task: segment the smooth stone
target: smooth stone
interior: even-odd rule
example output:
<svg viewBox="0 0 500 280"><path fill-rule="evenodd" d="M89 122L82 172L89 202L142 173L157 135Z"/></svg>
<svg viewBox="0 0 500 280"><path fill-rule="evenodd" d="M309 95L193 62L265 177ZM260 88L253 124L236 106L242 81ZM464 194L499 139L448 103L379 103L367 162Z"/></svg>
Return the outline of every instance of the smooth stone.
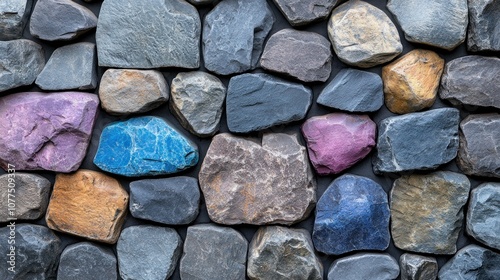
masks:
<svg viewBox="0 0 500 280"><path fill-rule="evenodd" d="M109 248L88 242L81 242L67 246L62 253L60 259L57 276L57 280L72 280L76 279L83 280L109 280L118 279L117 270L117 261L113 251Z"/></svg>
<svg viewBox="0 0 500 280"><path fill-rule="evenodd" d="M307 1L295 0L274 0L274 2L290 24L293 26L301 26L306 25L310 23L323 20L327 18L330 14L332 10L341 0L311 0Z"/></svg>
<svg viewBox="0 0 500 280"><path fill-rule="evenodd" d="M71 172L77 170L85 157L90 140L94 123L97 117L99 102L98 97L94 94L78 92L41 93L35 92L25 92L10 95L0 98L0 131L10 131L0 135L0 166L6 170L9 164L14 165L16 170L46 170L58 172Z"/></svg>
<svg viewBox="0 0 500 280"><path fill-rule="evenodd" d="M130 211L133 217L171 225L181 225L188 224L195 220L199 213L200 195L200 191L198 185L198 180L194 178L181 176L177 177L158 179L149 179L130 182Z"/></svg>
<svg viewBox="0 0 500 280"><path fill-rule="evenodd" d="M387 118L381 121L378 127L378 137L376 149L372 164L375 173L392 172L399 172L413 170L428 170L437 168L440 165L448 162L452 160L456 157L458 149L458 125L460 120L459 111L453 108L441 108L418 113L413 113Z"/></svg>
<svg viewBox="0 0 500 280"><path fill-rule="evenodd" d="M472 190L470 197L466 222L466 229L468 234L485 245L500 250L500 183L484 183Z"/></svg>
<svg viewBox="0 0 500 280"><path fill-rule="evenodd" d="M384 103L383 85L381 77L377 74L365 71L354 69L342 69L326 86L321 92L317 100L317 103L324 106L336 109L352 112L374 112L379 110Z"/></svg>
<svg viewBox="0 0 500 280"><path fill-rule="evenodd" d="M118 259L120 276L124 280L140 279L157 280L164 280L169 278L173 273L182 252L182 239L174 229L162 227L141 225L125 228L121 234L116 247Z"/></svg>
<svg viewBox="0 0 500 280"><path fill-rule="evenodd" d="M141 176L162 175L176 173L196 165L198 163L199 155L197 146L180 132L162 118L150 116L143 116L130 119L123 121L118 121L106 126L102 132L97 152L94 159L94 163L101 169L108 172L129 177Z"/></svg>
<svg viewBox="0 0 500 280"><path fill-rule="evenodd" d="M351 65L364 68L372 67L390 61L401 53L403 49L399 36L397 28L383 11L366 2L358 0L351 0L341 5L334 9L328 23L328 34L334 50L340 60L345 63Z"/></svg>
<svg viewBox="0 0 500 280"><path fill-rule="evenodd" d="M218 226L211 224L198 224L187 228L187 233L185 238L183 255L180 262L180 277L184 280L215 279L223 280L238 279L245 279L246 262L247 254L248 242L242 234L231 228Z"/></svg>
<svg viewBox="0 0 500 280"><path fill-rule="evenodd" d="M277 226L269 226L267 227L261 227L254 235L249 247L247 271L248 277L253 280L262 279L274 279L279 280L298 279L319 280L323 280L323 268L320 259L316 256L311 238L309 232L304 229L294 229Z"/></svg>
<svg viewBox="0 0 500 280"><path fill-rule="evenodd" d="M205 16L204 22L202 40L204 63L205 67L210 71L222 75L227 75L244 72L256 68L263 49L264 41L272 28L274 21L274 17L266 0L223 0Z"/></svg>
<svg viewBox="0 0 500 280"><path fill-rule="evenodd" d="M23 31L29 18L33 3L33 0L5 0L0 3L0 41L6 41L10 40L21 39Z"/></svg>
<svg viewBox="0 0 500 280"><path fill-rule="evenodd" d="M262 130L275 126L297 121L304 119L312 103L312 93L311 89L300 84L287 81L267 74L258 73L256 74L244 74L232 77L229 82L226 103L227 124L230 131L234 133L245 133Z"/></svg>
<svg viewBox="0 0 500 280"><path fill-rule="evenodd" d="M292 77L304 82L325 82L330 76L332 55L330 42L324 37L316 33L307 31L300 31L292 29L282 29L270 37L267 42L260 60L260 66L266 70Z"/></svg>
<svg viewBox="0 0 500 280"><path fill-rule="evenodd" d="M334 180L320 198L316 207L316 216L312 236L316 250L331 255L338 255L353 251L364 250L378 250L382 251L388 248L390 239L389 226L389 218L390 214L387 195L380 185L368 178L349 174L345 174Z"/></svg>
<svg viewBox="0 0 500 280"><path fill-rule="evenodd" d="M387 107L392 113L403 114L419 111L430 107L434 104L437 94L439 85L445 62L439 55L432 51L420 49L416 49L411 51L395 61L387 65L382 68L382 78L384 86L385 99L385 103Z"/></svg>
<svg viewBox="0 0 500 280"><path fill-rule="evenodd" d="M139 68L144 69L166 67L199 68L200 63L200 45L201 23L198 11L190 4L183 0L145 0L141 1L131 0L105 0L101 7L96 34L96 40L99 62L99 66L104 67L131 68Z"/></svg>
<svg viewBox="0 0 500 280"><path fill-rule="evenodd" d="M433 280L437 279L438 271L438 265L436 259L432 257L423 256L414 254L404 253L400 258L400 264L399 262L401 273L401 280Z"/></svg>
<svg viewBox="0 0 500 280"><path fill-rule="evenodd" d="M169 88L166 80L161 72L154 70L115 69L107 69L104 73L100 82L99 91L99 97L101 101L102 108L108 113L112 115L126 115L147 112L160 106L169 100Z"/></svg>
<svg viewBox="0 0 500 280"><path fill-rule="evenodd" d="M465 40L468 21L467 0L439 0L422 2L417 0L388 0L387 5L388 10L392 13L399 24L405 35L405 39L410 42L428 45L452 51Z"/></svg>
<svg viewBox="0 0 500 280"><path fill-rule="evenodd" d="M360 253L338 259L333 262L328 272L328 280L334 280L338 279L347 280L371 279L384 280L392 280L398 277L400 270L397 262L393 257L388 254L366 253Z"/></svg>
<svg viewBox="0 0 500 280"><path fill-rule="evenodd" d="M464 218L463 209L467 201L470 188L470 183L467 177L463 174L446 171L439 171L425 175L405 175L395 180L390 196L391 204L391 232L395 246L403 250L422 253L446 255L455 253L459 232L462 227Z"/></svg>
<svg viewBox="0 0 500 280"><path fill-rule="evenodd" d="M171 98L169 104L170 111L179 121L184 128L199 137L208 137L214 135L219 129L219 125L223 109L224 101L226 97L226 87L217 77L207 73L199 71L194 72L180 73L172 80L171 89Z"/></svg>
<svg viewBox="0 0 500 280"><path fill-rule="evenodd" d="M297 135L290 135L282 133L265 133L261 139L239 137L226 133L215 135L205 157L199 173L199 181L210 219L217 223L230 225L243 223L256 225L273 224L280 224L289 225L306 219L314 207L316 200L316 183L307 158L306 148L300 144Z"/></svg>
<svg viewBox="0 0 500 280"><path fill-rule="evenodd" d="M500 262L500 254L494 252L476 245L468 245L457 252L457 254L443 266L441 268L438 275L440 280L454 280L458 279L465 280L492 279L500 279L500 266L498 265Z"/></svg>
<svg viewBox="0 0 500 280"><path fill-rule="evenodd" d="M500 26L499 22L500 14L500 2L496 0L468 0L469 23L468 30L467 48L469 51L476 52L489 51L496 52L500 51Z"/></svg>

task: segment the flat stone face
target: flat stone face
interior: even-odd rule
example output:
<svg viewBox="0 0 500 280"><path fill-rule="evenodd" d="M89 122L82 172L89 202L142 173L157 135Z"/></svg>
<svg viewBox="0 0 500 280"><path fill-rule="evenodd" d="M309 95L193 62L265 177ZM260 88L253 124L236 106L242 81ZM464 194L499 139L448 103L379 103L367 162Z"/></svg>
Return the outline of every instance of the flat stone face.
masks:
<svg viewBox="0 0 500 280"><path fill-rule="evenodd" d="M321 175L336 174L350 167L368 155L375 145L376 125L367 115L353 115L341 113L333 113L326 115L313 117L307 120L302 126L302 132L307 144L311 162L317 173Z"/></svg>
<svg viewBox="0 0 500 280"><path fill-rule="evenodd" d="M198 68L200 63L200 46L201 23L198 11L190 4L182 0L146 0L142 1L128 0L106 0L101 7L96 34L96 40L99 62L99 66L106 67L131 68L139 68L144 69L166 67Z"/></svg>
<svg viewBox="0 0 500 280"><path fill-rule="evenodd" d="M341 61L347 64L359 67L366 68L372 67L390 61L402 52L403 48L401 44L398 32L395 26L386 14L374 6L363 1L357 0L353 0L345 3L334 9L328 23L328 34L334 50Z"/></svg>
<svg viewBox="0 0 500 280"><path fill-rule="evenodd" d="M390 280L395 279L398 277L400 270L397 262L393 257L388 254L364 253L360 253L350 256L341 258L334 261L331 266L328 273L328 280L334 280L339 279L348 280L371 279L385 279Z"/></svg>
<svg viewBox="0 0 500 280"><path fill-rule="evenodd" d="M232 77L229 83L226 104L227 124L230 131L236 133L244 133L262 130L271 127L301 120L305 117L312 103L312 93L311 89L297 83L293 83L267 74L258 73L256 74L244 74Z"/></svg>
<svg viewBox="0 0 500 280"><path fill-rule="evenodd" d="M180 275L183 280L214 279L226 280L235 279L245 279L246 261L247 255L248 241L237 231L231 228L218 226L210 224L199 224L187 228L187 233L184 245L183 255L180 264Z"/></svg>
<svg viewBox="0 0 500 280"><path fill-rule="evenodd" d="M241 223L258 225L269 224L282 224L289 225L305 219L314 207L316 200L316 184L308 161L306 149L298 141L297 136L279 133L272 133L264 134L261 140L239 137L224 133L215 136L212 141L200 170L199 176L200 186L204 195L209 217L215 222L228 225Z"/></svg>
<svg viewBox="0 0 500 280"><path fill-rule="evenodd" d="M264 41L273 26L274 21L274 17L270 8L265 0L223 0L205 16L204 22L202 43L204 62L205 67L210 71L223 75L228 75L242 72L253 69L256 67L262 52Z"/></svg>
<svg viewBox="0 0 500 280"><path fill-rule="evenodd" d="M382 70L382 76L384 87L385 99L385 103L387 107L391 112L401 114L415 112L432 106L436 98L441 77L444 67L445 61L434 52L427 50L416 49L406 54L402 57L386 66Z"/></svg>
<svg viewBox="0 0 500 280"><path fill-rule="evenodd" d="M80 236L88 239L112 244L116 243L127 213L128 193L125 191L117 180L102 173L88 170L80 170L75 173L69 174L57 174L52 194L45 219L49 228L62 232Z"/></svg>
<svg viewBox="0 0 500 280"><path fill-rule="evenodd" d="M500 254L494 252L476 245L469 245L456 252L458 253L441 268L438 275L440 280L452 280L461 279L465 280L488 279L500 279L500 268L497 263L500 263Z"/></svg>
<svg viewBox="0 0 500 280"><path fill-rule="evenodd" d="M463 224L463 207L467 201L471 183L465 175L447 171L440 171L426 175L405 175L395 180L391 193L391 231L395 246L401 249L414 252L437 254L453 254L457 251L456 244L459 232Z"/></svg>
<svg viewBox="0 0 500 280"><path fill-rule="evenodd" d="M432 257L422 256L408 253L404 253L400 258L401 280L432 280L437 279L438 271L438 265L436 259Z"/></svg>
<svg viewBox="0 0 500 280"><path fill-rule="evenodd" d="M500 2L496 0L469 0L468 3L469 21L468 32L467 47L469 51L477 52L478 51L500 51L500 40L499 23L498 19L500 18Z"/></svg>
<svg viewBox="0 0 500 280"><path fill-rule="evenodd" d="M330 77L332 55L330 50L331 46L329 41L325 38L317 33L305 31L300 31L292 29L283 29L272 35L267 42L260 61L260 66L265 69L274 72L290 76L304 82L309 82L320 81L325 82Z"/></svg>
<svg viewBox="0 0 500 280"><path fill-rule="evenodd" d="M129 177L172 174L184 170L197 164L199 157L197 146L162 118L150 116L144 116L116 122L109 125L102 131L98 149L93 162L101 169L108 172Z"/></svg>
<svg viewBox="0 0 500 280"><path fill-rule="evenodd" d="M24 29L29 17L33 3L33 0L10 0L8 1L3 1L0 4L0 40L5 41L17 39L21 38Z"/></svg>
<svg viewBox="0 0 500 280"><path fill-rule="evenodd" d="M323 268L321 262L315 253L311 238L309 232L303 229L293 229L277 226L270 226L268 227L261 227L255 234L250 244L248 258L247 274L250 279L280 279L284 280L293 279L298 279L323 280Z"/></svg>
<svg viewBox="0 0 500 280"><path fill-rule="evenodd" d="M88 93L76 92L62 92L49 94L34 92L13 94L0 98L0 131L10 131L0 135L0 166L6 170L9 163L15 166L16 170L48 170L58 172L71 172L77 170L86 154L87 149L96 117L99 101L96 95Z"/></svg>
<svg viewBox="0 0 500 280"><path fill-rule="evenodd" d="M456 157L458 148L458 126L460 118L458 110L451 108L442 108L419 113L412 113L394 117L387 118L381 121L378 127L378 136L376 153L373 158L373 168L375 173L390 172L398 172L410 170L424 170L435 169L440 165L448 162Z"/></svg>
<svg viewBox="0 0 500 280"><path fill-rule="evenodd" d="M338 255L353 251L364 250L386 250L390 242L389 225L389 208L387 195L380 185L368 178L354 175L346 174L333 181L321 197L316 208L316 218L314 224L313 239L316 250L328 254Z"/></svg>
<svg viewBox="0 0 500 280"><path fill-rule="evenodd" d="M472 190L469 202L469 206L467 214L467 221L466 225L467 233L479 241L490 247L500 250L500 183L485 183Z"/></svg>
<svg viewBox="0 0 500 280"><path fill-rule="evenodd" d="M117 261L113 251L109 248L87 242L82 242L67 246L62 253L61 256L58 268L57 279L60 280L88 279L103 280L110 280L117 279Z"/></svg>
<svg viewBox="0 0 500 280"><path fill-rule="evenodd" d="M467 0L441 0L424 2L416 0L388 0L387 7L391 13L392 13L404 32L406 40L416 43L428 45L448 50L452 50L459 45L464 42L466 35L466 30L468 22Z"/></svg>
<svg viewBox="0 0 500 280"><path fill-rule="evenodd" d="M306 25L313 22L322 20L327 18L330 14L334 6L336 6L342 0L314 0L310 1L292 0L274 0L274 2L279 9L283 14L288 21L292 26L299 26Z"/></svg>

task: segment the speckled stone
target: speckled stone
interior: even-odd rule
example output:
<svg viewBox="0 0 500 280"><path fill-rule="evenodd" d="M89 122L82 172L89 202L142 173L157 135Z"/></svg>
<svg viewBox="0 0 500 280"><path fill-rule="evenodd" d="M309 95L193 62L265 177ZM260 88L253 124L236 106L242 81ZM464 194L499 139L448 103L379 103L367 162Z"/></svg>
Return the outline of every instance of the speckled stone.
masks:
<svg viewBox="0 0 500 280"><path fill-rule="evenodd" d="M487 246L500 250L500 183L484 183L472 190L470 197L466 222L466 229L468 234Z"/></svg>
<svg viewBox="0 0 500 280"><path fill-rule="evenodd" d="M117 266L117 260L112 250L106 247L88 242L82 242L67 246L62 253L58 267L57 280L73 280L77 279L86 280L114 280L118 279Z"/></svg>
<svg viewBox="0 0 500 280"><path fill-rule="evenodd" d="M414 254L404 253L400 258L401 280L433 280L437 279L438 271L438 265L436 259L432 257L423 256Z"/></svg>
<svg viewBox="0 0 500 280"><path fill-rule="evenodd" d="M13 40L21 38L24 29L30 15L33 3L33 0L10 0L0 2L0 40L3 41Z"/></svg>
<svg viewBox="0 0 500 280"><path fill-rule="evenodd" d="M500 279L500 266L498 265L500 262L500 254L494 252L485 248L480 247L476 245L468 245L457 252L455 256L444 265L441 268L438 275L440 280L454 280L458 279L465 280L475 280L482 279L489 280Z"/></svg>
<svg viewBox="0 0 500 280"><path fill-rule="evenodd" d="M334 6L336 5L343 0L310 0L306 1L298 0L274 0L274 2L279 9L283 14L288 21L292 26L302 26L314 22L326 19L330 14Z"/></svg>
<svg viewBox="0 0 500 280"><path fill-rule="evenodd" d="M364 253L360 253L353 255L338 259L333 262L328 272L328 280L335 280L339 279L346 280L375 279L380 280L392 280L398 277L400 270L397 262L393 257L388 254Z"/></svg>

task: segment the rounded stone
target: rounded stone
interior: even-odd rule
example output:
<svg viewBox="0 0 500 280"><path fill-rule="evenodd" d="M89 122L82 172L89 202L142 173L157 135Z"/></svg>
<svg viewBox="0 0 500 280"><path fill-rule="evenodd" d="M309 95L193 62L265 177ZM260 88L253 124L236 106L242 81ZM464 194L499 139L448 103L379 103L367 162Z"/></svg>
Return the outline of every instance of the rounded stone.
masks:
<svg viewBox="0 0 500 280"><path fill-rule="evenodd" d="M328 280L335 280L339 279L346 280L375 279L380 280L392 280L398 277L400 270L397 261L391 256L387 254L365 253L360 253L353 255L338 259L333 262L328 272Z"/></svg>
<svg viewBox="0 0 500 280"><path fill-rule="evenodd" d="M80 242L66 247L62 253L58 267L57 280L72 280L76 279L83 280L114 280L118 279L117 266L117 261L113 251L109 248L102 246L93 244L89 242Z"/></svg>

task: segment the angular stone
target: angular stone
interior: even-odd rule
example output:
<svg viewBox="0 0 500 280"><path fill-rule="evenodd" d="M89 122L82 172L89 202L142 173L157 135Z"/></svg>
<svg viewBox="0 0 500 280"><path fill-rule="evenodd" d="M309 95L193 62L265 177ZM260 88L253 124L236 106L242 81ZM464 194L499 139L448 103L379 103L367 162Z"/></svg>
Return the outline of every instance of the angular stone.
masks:
<svg viewBox="0 0 500 280"><path fill-rule="evenodd" d="M57 277L58 280L91 279L98 280L114 280L118 279L117 270L117 261L113 251L109 248L88 242L82 242L67 246L61 254L58 270Z"/></svg>
<svg viewBox="0 0 500 280"><path fill-rule="evenodd" d="M28 20L33 4L33 0L10 0L8 1L2 1L0 4L0 41L5 41L17 39L21 39L23 31Z"/></svg>
<svg viewBox="0 0 500 280"><path fill-rule="evenodd" d="M117 180L102 173L89 170L80 170L71 174L57 174L53 192L50 200L46 216L46 221L49 228L62 232L80 236L88 239L112 244L116 243L127 213L128 194Z"/></svg>
<svg viewBox="0 0 500 280"><path fill-rule="evenodd" d="M274 2L279 9L283 14L288 21L292 26L299 26L306 25L310 23L326 19L330 14L334 6L336 6L342 0L311 0L307 1L293 0L274 0Z"/></svg>
<svg viewBox="0 0 500 280"><path fill-rule="evenodd" d="M35 5L30 21L30 31L31 35L37 38L48 41L67 40L72 40L89 31L97 26L97 18L91 10L70 0L39 0Z"/></svg>
<svg viewBox="0 0 500 280"><path fill-rule="evenodd" d="M312 93L311 89L297 83L293 83L267 74L258 73L256 74L244 74L232 77L229 83L226 104L227 124L230 131L236 133L244 133L262 130L271 127L301 120L305 117L312 103Z"/></svg>
<svg viewBox="0 0 500 280"><path fill-rule="evenodd" d="M204 19L203 36L203 54L205 67L210 71L223 75L235 74L254 69L256 67L262 52L264 41L272 28L274 21L274 17L270 8L265 0L224 0L208 13Z"/></svg>
<svg viewBox="0 0 500 280"><path fill-rule="evenodd" d="M314 224L313 239L316 250L328 254L338 255L353 251L364 250L383 250L387 249L390 240L389 225L389 208L387 195L380 185L370 179L363 177L354 175L346 174L333 181L319 200L316 209L316 216Z"/></svg>
<svg viewBox="0 0 500 280"><path fill-rule="evenodd" d="M317 173L321 175L326 175L339 173L355 164L368 155L375 145L376 125L367 115L352 115L341 113L333 113L326 115L313 117L307 120L302 126L302 132L305 140L306 140L311 162Z"/></svg>
<svg viewBox="0 0 500 280"><path fill-rule="evenodd" d="M290 76L304 82L327 81L330 75L332 55L330 50L331 46L329 40L314 32L302 31L291 29L282 29L271 36L267 42L260 60L260 66L265 69L274 72Z"/></svg>
<svg viewBox="0 0 500 280"><path fill-rule="evenodd" d="M48 170L58 172L71 172L77 170L85 156L98 110L99 102L98 97L94 94L78 92L62 92L49 94L34 92L24 92L10 95L0 98L0 131L10 132L0 134L0 166L6 170L9 164L14 165L16 170Z"/></svg>
<svg viewBox="0 0 500 280"><path fill-rule="evenodd" d="M500 279L500 266L498 265L500 262L500 254L494 252L476 245L469 245L456 252L458 253L441 268L438 275L440 280L452 280L461 279L465 280L488 279Z"/></svg>
<svg viewBox="0 0 500 280"><path fill-rule="evenodd" d="M467 201L471 183L465 175L447 171L440 171L426 175L405 175L395 180L390 196L391 204L391 232L395 246L401 249L414 252L437 254L453 254L457 251L456 244L459 232L463 224L463 207Z"/></svg>
<svg viewBox="0 0 500 280"><path fill-rule="evenodd" d="M341 61L347 64L359 67L366 68L372 67L390 61L402 52L402 47L397 29L387 15L382 11L368 3L358 0L353 0L345 3L334 9L328 23L328 34L334 50Z"/></svg>
<svg viewBox="0 0 500 280"><path fill-rule="evenodd" d="M137 279L164 280L169 278L173 273L182 251L182 239L174 229L155 226L146 226L133 226L124 229L117 243L117 252L120 276L125 280Z"/></svg>
<svg viewBox="0 0 500 280"><path fill-rule="evenodd" d="M162 118L150 116L143 116L113 123L104 128L102 132L97 152L94 159L94 163L101 169L108 172L129 177L139 176L162 175L176 173L196 165L198 163L199 155L197 146Z"/></svg>
<svg viewBox="0 0 500 280"><path fill-rule="evenodd" d="M342 69L331 82L327 84L320 94L317 100L318 104L332 108L338 109L351 112L374 112L379 110L382 106L384 102L383 91L383 85L381 77L374 73L353 69Z"/></svg>
<svg viewBox="0 0 500 280"><path fill-rule="evenodd" d="M497 52L500 51L500 36L498 19L500 18L500 2L496 0L468 0L469 23L468 30L467 49L472 52L485 51L493 51Z"/></svg>
<svg viewBox="0 0 500 280"><path fill-rule="evenodd" d="M101 7L96 34L96 40L99 62L99 66L106 67L131 68L148 68L171 67L198 68L200 63L200 46L201 23L198 10L184 0L146 0L142 1L130 0L106 0Z"/></svg>
<svg viewBox="0 0 500 280"><path fill-rule="evenodd" d="M430 107L433 105L437 95L439 84L443 70L445 61L434 52L427 50L417 49L411 51L395 61L382 68L382 76L384 87L385 99L385 103L388 109L393 113L402 114L414 112Z"/></svg>
<svg viewBox="0 0 500 280"><path fill-rule="evenodd" d="M210 74L199 71L194 72L180 73L172 80L171 91L172 97L169 102L170 110L179 121L183 127L192 133L200 137L208 137L214 135L219 129L219 124L223 109L223 105L226 95L226 87L218 78Z"/></svg>
<svg viewBox="0 0 500 280"><path fill-rule="evenodd" d="M438 265L436 259L432 257L422 256L414 254L404 253L400 258L401 280L433 280L437 279L438 271Z"/></svg>
<svg viewBox="0 0 500 280"><path fill-rule="evenodd" d="M467 233L482 243L483 243L490 247L500 250L500 183L485 183L472 190L469 202L466 224Z"/></svg>
<svg viewBox="0 0 500 280"><path fill-rule="evenodd" d="M279 133L267 133L263 135L262 140L249 138L237 137L226 133L215 135L211 143L200 170L199 177L200 186L204 195L209 217L216 223L227 224L239 224L243 223L256 225L271 224L282 224L289 225L305 219L314 207L316 200L316 183L308 162L306 149L299 142L296 135L291 135Z"/></svg>
<svg viewBox="0 0 500 280"><path fill-rule="evenodd" d="M458 148L458 126L460 118L458 110L451 108L441 108L418 113L413 113L387 118L381 121L378 127L378 136L376 152L373 158L373 166L374 172L378 174L384 172L398 172L412 170L424 170L435 169L440 165L448 162L452 160L456 157Z"/></svg>
<svg viewBox="0 0 500 280"><path fill-rule="evenodd" d="M130 211L133 217L149 220L161 223L175 225L188 224L195 220L199 213L200 193L197 179L189 177L182 177L177 177L158 179L149 179L130 182Z"/></svg>
<svg viewBox="0 0 500 280"><path fill-rule="evenodd" d="M187 233L184 245L184 249L182 258L180 262L180 277L184 280L211 279L227 280L234 279L245 279L245 273L248 242L239 232L231 228L218 226L211 224L199 224L187 228Z"/></svg>
<svg viewBox="0 0 500 280"><path fill-rule="evenodd" d="M103 109L108 113L112 115L124 115L147 112L158 107L166 102L169 97L169 90L168 85L162 73L154 70L113 69L107 69L104 73L100 82L99 93L99 97L101 101Z"/></svg>
<svg viewBox="0 0 500 280"><path fill-rule="evenodd" d="M346 280L375 279L379 280L384 279L390 280L395 279L398 277L400 270L397 262L393 257L388 254L364 253L360 253L341 258L334 261L331 266L328 273L328 280L334 280L339 279Z"/></svg>
<svg viewBox="0 0 500 280"><path fill-rule="evenodd" d="M389 0L387 3L387 8L394 16L405 34L405 39L411 42L428 45L448 50L452 50L465 41L468 19L467 0L444 0L428 1L424 2L416 0Z"/></svg>
<svg viewBox="0 0 500 280"><path fill-rule="evenodd" d="M293 279L323 280L323 268L321 262L315 253L313 245L308 231L304 229L293 229L277 226L270 226L268 227L261 227L254 235L249 248L248 259L247 274L250 279L280 279L284 280Z"/></svg>

